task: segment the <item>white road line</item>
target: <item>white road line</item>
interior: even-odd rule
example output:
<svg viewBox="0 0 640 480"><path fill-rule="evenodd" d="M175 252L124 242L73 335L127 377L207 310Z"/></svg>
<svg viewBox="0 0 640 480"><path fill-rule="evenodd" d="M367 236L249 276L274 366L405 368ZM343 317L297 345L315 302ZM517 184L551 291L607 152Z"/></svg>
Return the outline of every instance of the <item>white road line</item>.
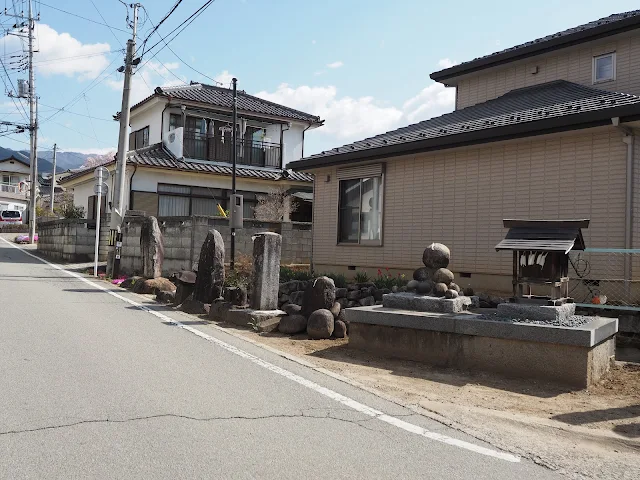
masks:
<svg viewBox="0 0 640 480"><path fill-rule="evenodd" d="M487 456L514 463L520 462L520 457L507 453L476 445L475 444L430 431L422 427L410 423L384 413L302 377L283 368L279 367L234 346L169 317L144 305L127 298L99 284L92 281L77 273L65 269L61 266L47 261L15 245L1 237L4 242L30 256L58 270L78 279L95 288L100 290L144 311L212 343L229 352L246 359L270 371L286 378L365 415L372 417L406 431L429 439L457 447Z"/></svg>

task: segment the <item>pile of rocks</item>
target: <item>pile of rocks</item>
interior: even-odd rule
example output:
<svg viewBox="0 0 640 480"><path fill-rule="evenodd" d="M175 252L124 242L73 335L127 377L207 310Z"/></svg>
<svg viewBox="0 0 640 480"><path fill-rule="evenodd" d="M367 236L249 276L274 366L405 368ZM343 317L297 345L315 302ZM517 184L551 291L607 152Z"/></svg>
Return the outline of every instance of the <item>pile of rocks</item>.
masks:
<svg viewBox="0 0 640 480"><path fill-rule="evenodd" d="M348 326L344 314L344 309L350 303L347 299L347 288L336 289L334 281L327 277L319 277L308 281L292 281L280 285L279 294L279 303L282 302L280 308L288 314L281 318L278 329L281 333L290 334L307 333L311 339L344 338L348 332Z"/></svg>
<svg viewBox="0 0 640 480"><path fill-rule="evenodd" d="M447 268L450 261L450 249L445 245L438 243L433 243L423 251L423 261L424 267L417 268L413 273L413 280L409 281L407 285L407 290L411 292L415 292L422 295L430 295L438 297L444 297L449 299L456 298L461 294L461 289L454 281L454 274ZM465 295L472 295L473 291L464 292Z"/></svg>

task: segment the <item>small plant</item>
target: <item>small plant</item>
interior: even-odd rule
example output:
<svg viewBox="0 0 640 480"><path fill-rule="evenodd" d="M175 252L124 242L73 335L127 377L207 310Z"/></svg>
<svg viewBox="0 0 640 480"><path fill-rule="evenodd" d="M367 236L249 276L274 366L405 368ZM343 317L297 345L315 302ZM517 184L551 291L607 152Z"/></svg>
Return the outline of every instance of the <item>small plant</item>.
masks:
<svg viewBox="0 0 640 480"><path fill-rule="evenodd" d="M379 289L391 289L395 286L400 287L404 286L408 283L405 275L399 273L393 277L388 268L386 268L383 273L382 269L378 269L377 276L373 281L374 285Z"/></svg>
<svg viewBox="0 0 640 480"><path fill-rule="evenodd" d="M76 206L71 203L67 203L61 210L60 213L65 219L79 219L84 218L84 208L81 206Z"/></svg>
<svg viewBox="0 0 640 480"><path fill-rule="evenodd" d="M309 270L296 270L290 267L282 266L280 268L280 283L285 283L293 280L300 281L306 281L311 280L312 276Z"/></svg>
<svg viewBox="0 0 640 480"><path fill-rule="evenodd" d="M354 277L354 281L357 283L367 283L371 280L369 276L366 272L362 271L361 271L356 273Z"/></svg>

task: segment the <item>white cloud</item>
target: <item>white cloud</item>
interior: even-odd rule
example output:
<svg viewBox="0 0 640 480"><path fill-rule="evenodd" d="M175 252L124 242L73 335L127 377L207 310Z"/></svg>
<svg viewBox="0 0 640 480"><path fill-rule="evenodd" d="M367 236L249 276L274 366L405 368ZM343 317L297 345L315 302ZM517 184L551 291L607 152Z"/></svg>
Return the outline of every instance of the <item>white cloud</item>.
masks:
<svg viewBox="0 0 640 480"><path fill-rule="evenodd" d="M319 76L324 74L327 72L324 70L320 70L315 72L314 71L314 76Z"/></svg>
<svg viewBox="0 0 640 480"><path fill-rule="evenodd" d="M325 120L324 126L317 130L318 134L323 134L335 137L337 144L358 140L385 132L408 124L417 122L452 111L455 103L455 90L433 82L417 94L405 101L401 108L385 105L370 96L355 98L347 96L340 97L335 86L314 87L306 86L292 87L286 83L280 85L275 92L262 91L255 94L256 96L318 116Z"/></svg>
<svg viewBox="0 0 640 480"><path fill-rule="evenodd" d="M439 83L432 83L416 95L405 102L403 106L403 110L408 121L413 123L428 119L452 111L455 105L455 89L446 87Z"/></svg>
<svg viewBox="0 0 640 480"><path fill-rule="evenodd" d="M274 93L262 91L255 94L256 96L319 116L326 121L324 126L317 131L327 134L332 135L342 140L355 139L372 135L386 131L396 126L403 113L395 107L382 107L377 104L372 97L362 97L358 98L346 97L337 98L337 89L333 86L319 87L301 86L297 88L293 88L287 84L281 84Z"/></svg>
<svg viewBox="0 0 640 480"><path fill-rule="evenodd" d="M326 65L328 68L335 69L342 67L345 64L341 61L335 61L337 62L330 63Z"/></svg>
<svg viewBox="0 0 640 480"><path fill-rule="evenodd" d="M438 66L442 69L446 69L458 64L460 62L452 60L448 58L443 58L438 61Z"/></svg>
<svg viewBox="0 0 640 480"><path fill-rule="evenodd" d="M180 64L176 62L172 62L164 64L151 60L136 70L132 78L130 104L133 105L152 94L156 86L167 87L188 84L187 78L183 76L177 75L174 71L178 69ZM113 90L122 91L123 85L123 74L117 80L109 79L105 81ZM174 76L175 73L179 79Z"/></svg>
<svg viewBox="0 0 640 480"><path fill-rule="evenodd" d="M34 63L37 72L45 76L61 74L70 77L77 76L80 80L96 78L106 67L111 62L105 54L111 50L110 44L104 43L84 44L67 33L60 33L46 24L37 24L36 31L36 45L38 50L34 55ZM15 36L6 36L0 40L8 52L22 49L21 40Z"/></svg>
<svg viewBox="0 0 640 480"><path fill-rule="evenodd" d="M229 71L225 70L223 72L214 77L214 80L223 84L223 86L227 87L231 84L232 80L234 77L234 75L230 74Z"/></svg>
<svg viewBox="0 0 640 480"><path fill-rule="evenodd" d="M316 40L315 39L310 42L314 45L316 44Z"/></svg>

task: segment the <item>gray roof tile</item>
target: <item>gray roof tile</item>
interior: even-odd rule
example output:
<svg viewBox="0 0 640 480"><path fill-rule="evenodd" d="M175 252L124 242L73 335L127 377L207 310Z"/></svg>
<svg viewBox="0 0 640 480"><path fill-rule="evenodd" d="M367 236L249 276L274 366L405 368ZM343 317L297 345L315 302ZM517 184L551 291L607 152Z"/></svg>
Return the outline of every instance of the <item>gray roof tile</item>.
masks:
<svg viewBox="0 0 640 480"><path fill-rule="evenodd" d="M561 80L514 90L498 98L382 134L313 155L291 164L292 168L304 168L307 161L361 151L376 155L376 149L437 138L448 138L455 143L456 135L527 123L533 123L554 118L564 117L629 105L637 105L640 114L640 97L629 94L610 92Z"/></svg>
<svg viewBox="0 0 640 480"><path fill-rule="evenodd" d="M197 102L230 109L233 105L233 93L231 89L196 83L192 83L191 85L161 88L158 92L133 106L132 110L151 98L160 94L173 98ZM250 95L240 89L237 93L238 99L238 111L247 112L285 118L319 124L323 123L320 117L281 105Z"/></svg>
<svg viewBox="0 0 640 480"><path fill-rule="evenodd" d="M161 144L157 144L137 150L128 153L128 163L140 166L159 168L170 170L208 173L228 176L232 176L232 167L224 164L201 162L195 162L178 159ZM283 178L283 172L279 170L257 169L238 166L236 172L238 177L262 179L267 180L279 180ZM313 175L301 172L295 172L287 170L285 174L288 180L303 182L313 182ZM74 172L64 179L64 183L93 171L95 167ZM109 162L108 166L116 162Z"/></svg>

